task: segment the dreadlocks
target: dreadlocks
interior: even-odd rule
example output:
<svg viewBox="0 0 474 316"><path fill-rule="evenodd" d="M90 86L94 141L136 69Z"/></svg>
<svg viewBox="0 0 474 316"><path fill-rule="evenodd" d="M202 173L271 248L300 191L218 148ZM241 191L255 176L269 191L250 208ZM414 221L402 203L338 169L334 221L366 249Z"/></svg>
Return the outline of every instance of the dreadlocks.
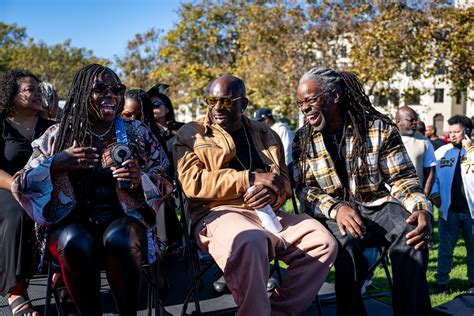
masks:
<svg viewBox="0 0 474 316"><path fill-rule="evenodd" d="M360 176L368 173L367 159L368 147L367 141L369 124L375 120L380 120L395 127L395 123L387 116L381 113L374 108L365 92L362 84L358 78L353 74L349 72L343 71L338 72L334 70L325 68L313 68L301 77L300 82L310 80L317 82L322 90L335 90L340 94L345 119L344 123L345 127L352 125L354 142L351 155L351 177L356 179ZM307 154L312 135L315 132L310 124L306 122L303 128L301 138L301 153L299 163L302 171L305 158ZM301 181L305 182L304 173ZM359 158L362 163L359 166Z"/></svg>
<svg viewBox="0 0 474 316"><path fill-rule="evenodd" d="M147 127L151 130L156 137L159 137L160 131L159 127L157 125L154 120L153 110L153 106L147 92L141 89L130 89L125 94L125 99L132 99L136 101L140 104L142 111L142 117L139 119L144 122Z"/></svg>
<svg viewBox="0 0 474 316"><path fill-rule="evenodd" d="M72 146L74 139L78 142L79 146L89 146L92 142L92 137L90 133L90 129L91 125L89 119L89 105L91 101L90 97L92 92L93 83L96 78L106 71L110 71L114 76L118 83L121 83L117 75L110 69L98 64L90 64L80 69L75 75L65 103L64 112L59 128L53 152L54 154ZM118 112L123 108L124 100L122 97Z"/></svg>

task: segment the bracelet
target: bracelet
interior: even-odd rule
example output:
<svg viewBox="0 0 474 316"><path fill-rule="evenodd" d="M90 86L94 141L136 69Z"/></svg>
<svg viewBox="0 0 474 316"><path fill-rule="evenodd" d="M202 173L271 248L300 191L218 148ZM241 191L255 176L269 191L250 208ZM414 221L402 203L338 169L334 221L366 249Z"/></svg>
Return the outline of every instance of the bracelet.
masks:
<svg viewBox="0 0 474 316"><path fill-rule="evenodd" d="M342 202L340 202L338 203L333 205L329 212L329 217L334 220L335 220L338 210L343 206L346 205L348 205Z"/></svg>

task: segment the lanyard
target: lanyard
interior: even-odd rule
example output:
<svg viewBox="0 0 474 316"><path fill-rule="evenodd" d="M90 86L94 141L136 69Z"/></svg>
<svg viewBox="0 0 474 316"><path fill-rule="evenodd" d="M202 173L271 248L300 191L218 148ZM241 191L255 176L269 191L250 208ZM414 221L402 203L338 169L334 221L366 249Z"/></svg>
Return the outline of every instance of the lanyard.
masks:
<svg viewBox="0 0 474 316"><path fill-rule="evenodd" d="M115 118L115 125L116 133L117 143L121 143L127 145L128 145L128 141L126 131L123 120L121 116L117 115Z"/></svg>

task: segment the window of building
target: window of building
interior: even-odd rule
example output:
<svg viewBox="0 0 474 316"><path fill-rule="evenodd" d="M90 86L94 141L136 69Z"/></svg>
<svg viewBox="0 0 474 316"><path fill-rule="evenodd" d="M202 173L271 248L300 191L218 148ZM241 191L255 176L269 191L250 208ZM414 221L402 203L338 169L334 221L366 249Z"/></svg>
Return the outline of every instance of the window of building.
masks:
<svg viewBox="0 0 474 316"><path fill-rule="evenodd" d="M457 105L461 104L462 100L462 95L460 91L458 91L455 96L455 100L456 104Z"/></svg>
<svg viewBox="0 0 474 316"><path fill-rule="evenodd" d="M444 101L444 89L435 89L434 96L434 102L437 103L443 103Z"/></svg>
<svg viewBox="0 0 474 316"><path fill-rule="evenodd" d="M446 68L444 62L440 60L439 60L435 62L436 71L436 75L444 75L446 71Z"/></svg>
<svg viewBox="0 0 474 316"><path fill-rule="evenodd" d="M388 105L388 99L386 95L382 93L379 92L374 94L374 106L384 107Z"/></svg>
<svg viewBox="0 0 474 316"><path fill-rule="evenodd" d="M433 117L433 124L435 127L438 133L438 135L442 135L443 133L444 121L444 117L442 114L438 113Z"/></svg>
<svg viewBox="0 0 474 316"><path fill-rule="evenodd" d="M347 48L346 46L342 46L340 52L341 50L341 58L347 58Z"/></svg>
<svg viewBox="0 0 474 316"><path fill-rule="evenodd" d="M406 90L404 96L404 101L406 105L419 105L420 103L420 96L421 94L419 89L414 88L410 88Z"/></svg>

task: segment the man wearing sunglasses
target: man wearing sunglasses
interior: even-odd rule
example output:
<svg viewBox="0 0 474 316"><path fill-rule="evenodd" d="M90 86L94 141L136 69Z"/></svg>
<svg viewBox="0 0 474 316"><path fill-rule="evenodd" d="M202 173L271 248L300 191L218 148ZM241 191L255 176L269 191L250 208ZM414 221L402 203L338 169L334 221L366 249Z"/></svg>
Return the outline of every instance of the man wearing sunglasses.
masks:
<svg viewBox="0 0 474 316"><path fill-rule="evenodd" d="M240 79L230 75L224 75L211 83L207 100L208 112L205 118L187 124L178 131L174 154L178 178L190 203L192 227L199 247L210 253L224 273L224 277L238 307L237 315L295 315L305 311L311 303L325 279L335 258L337 246L333 237L320 223L305 214L291 215L278 210L289 196L291 191L289 176L285 163L282 145L278 135L269 128L248 118L243 114L248 104L244 82ZM266 291L266 285L269 274L269 263L275 255L289 265L285 278L279 288L268 298ZM273 233L263 227L256 210L270 205L282 227L281 231Z"/></svg>

